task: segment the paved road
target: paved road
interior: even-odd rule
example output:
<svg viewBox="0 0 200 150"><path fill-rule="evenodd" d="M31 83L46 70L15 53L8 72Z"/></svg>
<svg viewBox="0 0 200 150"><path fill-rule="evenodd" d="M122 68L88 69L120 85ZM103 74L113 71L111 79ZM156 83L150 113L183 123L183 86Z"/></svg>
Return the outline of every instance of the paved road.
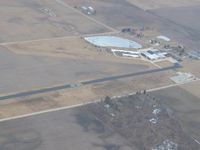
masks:
<svg viewBox="0 0 200 150"><path fill-rule="evenodd" d="M99 21L93 18L88 16L89 15L86 15L80 11L72 7L66 3L61 0L56 0L57 3L67 8L72 10L72 11L76 12L82 16L98 24L103 26L108 29L114 32L115 32L119 31L115 29L110 26L106 25L106 24Z"/></svg>
<svg viewBox="0 0 200 150"><path fill-rule="evenodd" d="M0 96L0 100L5 100L14 98L18 98L23 97L30 96L38 94L46 93L55 91L62 90L66 89L75 88L79 86L91 85L92 84L100 83L108 81L112 81L114 80L126 78L131 77L139 76L143 75L150 74L158 72L162 72L163 71L176 69L182 67L178 64L175 64L175 65L167 67L156 69L147 70L134 73L125 74L121 75L111 76L98 79L92 80L81 82L78 84L66 84L59 86L44 88L36 90L33 90L25 92L21 92L13 94L2 96Z"/></svg>

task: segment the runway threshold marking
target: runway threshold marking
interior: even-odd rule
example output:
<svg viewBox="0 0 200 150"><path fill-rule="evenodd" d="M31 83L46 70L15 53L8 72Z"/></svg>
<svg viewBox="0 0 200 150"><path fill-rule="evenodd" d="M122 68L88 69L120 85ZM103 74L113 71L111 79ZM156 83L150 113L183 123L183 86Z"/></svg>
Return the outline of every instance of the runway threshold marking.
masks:
<svg viewBox="0 0 200 150"><path fill-rule="evenodd" d="M98 79L91 80L80 82L78 85L77 83L73 84L66 84L58 86L43 88L41 89L28 91L11 94L0 96L0 100L6 100L10 99L23 97L30 96L34 95L47 93L61 90L74 88L82 86L90 85L98 83L106 82L107 81L111 81L115 80L120 79L137 76L143 75L160 72L169 70L176 69L182 67L178 64L175 64L175 65L163 68L160 68L148 70L143 71L134 73L119 75L106 77ZM76 85L78 86L73 86Z"/></svg>

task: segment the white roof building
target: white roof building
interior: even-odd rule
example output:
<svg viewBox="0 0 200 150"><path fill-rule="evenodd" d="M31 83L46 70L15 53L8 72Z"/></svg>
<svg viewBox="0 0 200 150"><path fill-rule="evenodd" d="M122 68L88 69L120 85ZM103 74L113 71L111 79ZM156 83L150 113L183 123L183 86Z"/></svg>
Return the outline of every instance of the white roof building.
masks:
<svg viewBox="0 0 200 150"><path fill-rule="evenodd" d="M141 55L149 59L150 60L154 60L163 59L167 57L165 56L169 53L166 52L163 52L156 49L152 49L144 51L143 52L142 50Z"/></svg>
<svg viewBox="0 0 200 150"><path fill-rule="evenodd" d="M143 52L142 51L141 55L151 60L155 60L159 59L159 56L156 54L152 54L147 51Z"/></svg>

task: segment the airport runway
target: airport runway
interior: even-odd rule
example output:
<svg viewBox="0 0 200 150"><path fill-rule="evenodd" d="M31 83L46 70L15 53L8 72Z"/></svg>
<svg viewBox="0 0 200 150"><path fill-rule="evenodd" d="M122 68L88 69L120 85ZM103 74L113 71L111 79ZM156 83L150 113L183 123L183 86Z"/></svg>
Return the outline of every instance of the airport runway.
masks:
<svg viewBox="0 0 200 150"><path fill-rule="evenodd" d="M73 84L66 84L58 86L51 87L39 89L38 90L34 90L23 92L16 93L2 96L0 96L0 100L6 100L10 99L23 97L46 93L55 91L67 89L74 88L82 86L84 86L99 83L105 82L107 81L111 81L115 80L120 79L131 77L139 76L148 74L160 72L170 70L177 69L181 67L181 65L179 64L175 64L172 66L162 68L147 70L134 73L132 73L120 75L111 76L98 79L86 81L81 82Z"/></svg>

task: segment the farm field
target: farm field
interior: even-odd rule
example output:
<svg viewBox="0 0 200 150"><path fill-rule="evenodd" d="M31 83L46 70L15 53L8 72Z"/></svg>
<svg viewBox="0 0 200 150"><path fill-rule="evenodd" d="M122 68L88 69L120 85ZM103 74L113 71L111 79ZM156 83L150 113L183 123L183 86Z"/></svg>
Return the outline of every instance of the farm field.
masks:
<svg viewBox="0 0 200 150"><path fill-rule="evenodd" d="M200 61L200 14L200 0L87 0L5 0L0 2L0 150L107 150L198 150L200 145Z"/></svg>
<svg viewBox="0 0 200 150"><path fill-rule="evenodd" d="M78 35L83 34L91 34L98 33L107 32L110 30L105 27L93 21L70 9L66 9L65 7L53 0L48 1L42 0L44 1L35 0L37 1L16 0L18 1L12 0L5 1L0 1L0 27L1 25L0 32L1 32L0 39L0 43L7 42L20 41L40 39L64 36Z"/></svg>

